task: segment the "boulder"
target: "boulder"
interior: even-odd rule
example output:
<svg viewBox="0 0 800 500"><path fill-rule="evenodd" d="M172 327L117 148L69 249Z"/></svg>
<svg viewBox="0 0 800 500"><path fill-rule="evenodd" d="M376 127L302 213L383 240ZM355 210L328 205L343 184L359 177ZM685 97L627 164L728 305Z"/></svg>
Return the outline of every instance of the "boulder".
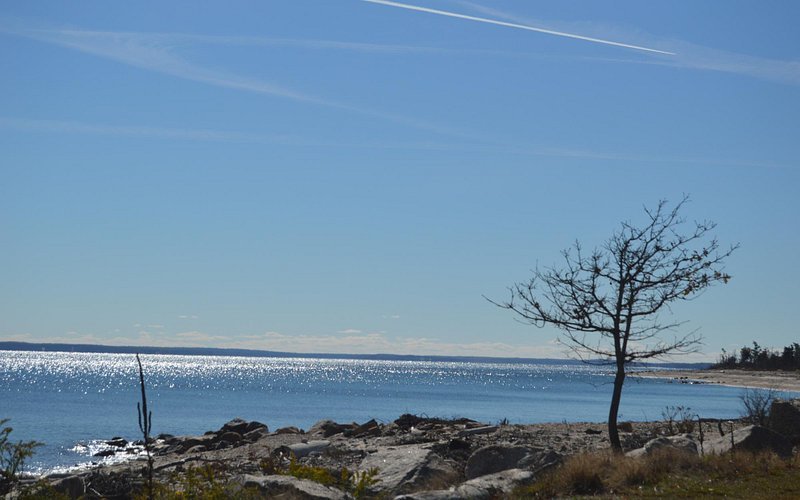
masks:
<svg viewBox="0 0 800 500"><path fill-rule="evenodd" d="M790 457L792 453L792 446L788 439L784 436L764 427L753 425L740 429L714 440L710 440L704 444L705 453L720 454L735 450L760 451L772 451L782 457Z"/></svg>
<svg viewBox="0 0 800 500"><path fill-rule="evenodd" d="M528 469L538 471L558 463L561 459L560 455L549 449L520 446L508 444L497 444L483 447L475 451L468 459L465 469L465 476L468 480L512 469Z"/></svg>
<svg viewBox="0 0 800 500"><path fill-rule="evenodd" d="M442 459L427 446L423 445L412 444L382 448L364 458L357 469L364 471L377 468L378 472L374 479L378 482L369 489L373 491L383 491L395 494L408 493L450 483L459 479L460 474L453 462Z"/></svg>
<svg viewBox="0 0 800 500"><path fill-rule="evenodd" d="M229 431L219 434L215 440L215 441L224 442L233 444L238 443L242 440L242 435L239 433L233 431Z"/></svg>
<svg viewBox="0 0 800 500"><path fill-rule="evenodd" d="M83 478L77 475L72 475L51 482L51 485L54 490L70 498L80 498L84 496L86 492L86 486Z"/></svg>
<svg viewBox="0 0 800 500"><path fill-rule="evenodd" d="M330 420L323 420L314 424L308 431L309 434L317 435L321 435L326 438L343 432L346 430L354 428L354 425L340 424Z"/></svg>
<svg viewBox="0 0 800 500"><path fill-rule="evenodd" d="M800 444L800 399L786 400L779 399L772 402L769 415L769 427L776 432L785 436L794 444Z"/></svg>
<svg viewBox="0 0 800 500"><path fill-rule="evenodd" d="M240 418L235 418L225 424L215 434L223 434L227 432L234 432L240 434L244 434L251 423Z"/></svg>
<svg viewBox="0 0 800 500"><path fill-rule="evenodd" d="M257 430L262 430L265 432L269 432L268 427L267 425L261 422L255 421L250 421L245 429L245 433L248 433Z"/></svg>
<svg viewBox="0 0 800 500"><path fill-rule="evenodd" d="M197 451L196 446L201 446L206 450L211 442L210 436L204 436L202 437L187 437L172 445L175 452L179 454L188 452L190 450Z"/></svg>
<svg viewBox="0 0 800 500"><path fill-rule="evenodd" d="M676 435L678 436L660 437L656 438L649 441L641 448L630 451L625 454L630 457L638 457L651 454L657 450L667 448L680 450L695 455L699 454L699 448L697 442L688 435Z"/></svg>
<svg viewBox="0 0 800 500"><path fill-rule="evenodd" d="M267 498L281 499L316 500L347 500L353 498L339 490L325 486L319 483L308 480L299 479L291 476L275 475L262 476L250 475L244 475L239 478L238 482L245 488L256 488Z"/></svg>
<svg viewBox="0 0 800 500"><path fill-rule="evenodd" d="M534 474L530 471L518 469L512 469L480 477L467 481L456 487L445 490L424 491L398 496L394 500L458 500L465 499L486 500L506 497L514 488L531 483L534 479Z"/></svg>
<svg viewBox="0 0 800 500"><path fill-rule="evenodd" d="M345 431L345 435L351 437L378 436L381 434L381 429L379 425L375 419L372 419L367 422L349 431Z"/></svg>
<svg viewBox="0 0 800 500"><path fill-rule="evenodd" d="M263 428L258 428L248 432L243 435L243 439L249 442L255 442L265 436L269 433L267 427Z"/></svg>
<svg viewBox="0 0 800 500"><path fill-rule="evenodd" d="M330 446L331 442L326 440L319 440L303 443L299 443L281 446L277 448L273 451L273 455L282 455L285 457L290 457L301 458L309 455L313 453L320 453Z"/></svg>
<svg viewBox="0 0 800 500"><path fill-rule="evenodd" d="M302 434L303 432L302 430L298 428L293 426L288 426L290 427L284 427L276 430L275 433L276 435L293 434Z"/></svg>
<svg viewBox="0 0 800 500"><path fill-rule="evenodd" d="M129 444L128 441L121 437L114 437L110 440L105 442L106 445L122 448L126 447Z"/></svg>
<svg viewBox="0 0 800 500"><path fill-rule="evenodd" d="M477 435L493 433L499 430L499 426L481 426L462 430L458 434L459 437L463 437Z"/></svg>

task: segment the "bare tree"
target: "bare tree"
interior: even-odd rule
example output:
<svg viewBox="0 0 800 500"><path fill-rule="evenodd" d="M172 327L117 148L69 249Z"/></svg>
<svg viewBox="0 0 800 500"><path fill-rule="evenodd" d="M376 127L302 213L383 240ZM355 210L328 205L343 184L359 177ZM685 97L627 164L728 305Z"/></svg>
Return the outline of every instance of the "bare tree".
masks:
<svg viewBox="0 0 800 500"><path fill-rule="evenodd" d="M689 200L686 195L671 210L664 199L653 209L644 208L648 219L641 227L624 221L602 247L586 254L578 242L562 253L564 260L562 267L537 268L529 281L512 284L510 300L503 302L489 301L502 308L513 311L525 322L540 327L551 324L562 331L562 342L582 359L601 360L615 365L616 369L608 419L608 430L612 448L620 452L621 445L617 428L617 418L627 366L631 362L656 358L671 354L696 352L701 340L696 330L685 334L677 332L684 322L661 320L659 313L675 301L692 299L709 287L720 282L727 283L731 278L723 269L724 260L737 248L737 244L722 252L716 238L709 235L716 226L713 222L694 222L688 232L681 231L686 222L678 213Z"/></svg>

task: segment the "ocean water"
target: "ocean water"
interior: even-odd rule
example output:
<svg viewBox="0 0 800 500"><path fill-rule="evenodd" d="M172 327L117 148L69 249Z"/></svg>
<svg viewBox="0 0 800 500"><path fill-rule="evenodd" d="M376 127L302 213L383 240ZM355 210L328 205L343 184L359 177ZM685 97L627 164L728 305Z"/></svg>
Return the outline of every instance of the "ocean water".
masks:
<svg viewBox="0 0 800 500"><path fill-rule="evenodd" d="M387 423L405 412L440 417L465 417L493 424L507 418L512 423L605 421L613 378L609 368L570 362L500 363L208 356L142 355L154 434L199 434L217 428L234 417L265 422L272 430L288 425L307 428L320 419L363 422L373 418ZM11 418L13 440L35 440L45 443L29 461L28 471L50 471L101 461L91 456L112 436L139 439L136 405L140 397L136 358L130 354L0 351L0 418ZM730 418L740 415L742 389L708 385L677 384L668 380L629 378L624 388L620 420L658 420L666 406L684 405L703 417Z"/></svg>

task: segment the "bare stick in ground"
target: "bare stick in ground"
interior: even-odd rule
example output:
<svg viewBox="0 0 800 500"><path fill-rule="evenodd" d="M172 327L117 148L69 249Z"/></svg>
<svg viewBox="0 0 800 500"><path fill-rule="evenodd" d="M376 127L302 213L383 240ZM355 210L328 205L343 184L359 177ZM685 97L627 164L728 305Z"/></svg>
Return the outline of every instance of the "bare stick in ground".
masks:
<svg viewBox="0 0 800 500"><path fill-rule="evenodd" d="M140 430L143 434L144 446L146 452L148 464L147 471L147 479L148 499L153 500L153 460L150 448L150 436L152 417L152 412L148 410L143 371L141 362L138 352L136 358L138 366L141 391L141 403L137 403L138 422Z"/></svg>

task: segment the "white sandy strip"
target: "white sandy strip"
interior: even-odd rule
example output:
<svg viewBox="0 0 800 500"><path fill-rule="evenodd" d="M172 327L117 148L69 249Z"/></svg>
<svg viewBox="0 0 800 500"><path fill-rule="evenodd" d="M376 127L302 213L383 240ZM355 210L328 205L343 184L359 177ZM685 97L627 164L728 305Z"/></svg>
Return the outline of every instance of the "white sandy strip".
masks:
<svg viewBox="0 0 800 500"><path fill-rule="evenodd" d="M660 370L635 373L631 375L646 378L667 378L690 382L695 381L710 384L716 384L735 387L772 389L778 391L800 392L800 372L763 371L731 370L710 370Z"/></svg>

